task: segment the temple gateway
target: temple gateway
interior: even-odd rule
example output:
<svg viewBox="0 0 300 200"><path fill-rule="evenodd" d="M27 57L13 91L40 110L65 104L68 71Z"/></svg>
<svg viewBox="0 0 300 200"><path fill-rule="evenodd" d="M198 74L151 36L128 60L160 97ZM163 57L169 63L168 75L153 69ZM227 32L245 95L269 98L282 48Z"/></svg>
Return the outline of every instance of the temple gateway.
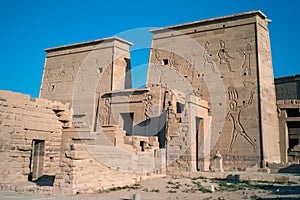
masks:
<svg viewBox="0 0 300 200"><path fill-rule="evenodd" d="M300 79L299 75L274 79L268 25L271 21L259 10L245 13L187 23L150 30L153 36L150 52L146 85L144 88L132 88L132 78L130 60L130 47L132 43L121 38L113 37L45 49L46 56L39 98L33 99L27 95L6 91L0 91L0 125L1 185L12 185L30 181L44 184L50 187L49 191L65 194L75 194L79 192L96 192L167 174L178 175L201 172L248 171L275 172L292 164L299 163L300 157L300 90Z"/></svg>

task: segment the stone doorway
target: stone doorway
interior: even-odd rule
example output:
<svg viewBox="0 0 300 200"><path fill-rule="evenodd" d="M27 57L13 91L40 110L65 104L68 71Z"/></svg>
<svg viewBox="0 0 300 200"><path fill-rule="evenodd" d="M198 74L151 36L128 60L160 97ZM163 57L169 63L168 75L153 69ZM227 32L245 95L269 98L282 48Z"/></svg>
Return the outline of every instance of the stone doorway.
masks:
<svg viewBox="0 0 300 200"><path fill-rule="evenodd" d="M204 155L203 150L204 132L204 127L203 118L197 117L196 118L196 138L196 171L203 171L204 169Z"/></svg>
<svg viewBox="0 0 300 200"><path fill-rule="evenodd" d="M32 147L30 165L30 172L32 181L38 180L39 178L39 177L43 176L44 164L45 145L45 140L33 140L32 143Z"/></svg>
<svg viewBox="0 0 300 200"><path fill-rule="evenodd" d="M133 135L133 123L134 113L121 113L121 116L123 120L123 127L122 125L123 130L127 131L126 132L126 135Z"/></svg>

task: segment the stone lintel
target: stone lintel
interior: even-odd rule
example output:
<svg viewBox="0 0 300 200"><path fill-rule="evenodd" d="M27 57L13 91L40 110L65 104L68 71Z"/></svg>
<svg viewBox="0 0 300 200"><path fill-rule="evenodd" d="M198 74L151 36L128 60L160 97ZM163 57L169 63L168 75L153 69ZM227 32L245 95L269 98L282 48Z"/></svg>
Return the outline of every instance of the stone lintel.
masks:
<svg viewBox="0 0 300 200"><path fill-rule="evenodd" d="M102 95L102 98L113 96L124 96L131 95L139 93L145 93L150 91L150 89L148 88L133 88L135 89L130 89L118 90L110 91Z"/></svg>
<svg viewBox="0 0 300 200"><path fill-rule="evenodd" d="M294 99L290 99L292 100L277 100L276 105L277 103L277 107L282 109L289 108L299 108L300 104L300 100Z"/></svg>

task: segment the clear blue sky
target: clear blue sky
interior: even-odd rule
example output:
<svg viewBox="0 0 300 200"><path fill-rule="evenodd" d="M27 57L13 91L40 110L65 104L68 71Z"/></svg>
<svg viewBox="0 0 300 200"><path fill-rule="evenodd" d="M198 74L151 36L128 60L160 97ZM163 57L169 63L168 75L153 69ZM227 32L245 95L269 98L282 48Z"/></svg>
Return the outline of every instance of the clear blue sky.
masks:
<svg viewBox="0 0 300 200"><path fill-rule="evenodd" d="M126 1L90 0L7 0L0 3L1 45L0 55L1 61L1 68L0 89L30 94L33 98L38 96L42 75L45 56L44 48L113 36L127 30L143 27L161 27L226 15L254 10L262 10L273 21L269 27L271 35L271 44L275 77L291 75L300 73L299 55L300 17L300 0L294 0L192 0L176 0L170 1L156 0L138 1L130 0ZM138 50L136 55L145 57L146 63L148 59L145 54ZM132 60L134 66L144 62Z"/></svg>

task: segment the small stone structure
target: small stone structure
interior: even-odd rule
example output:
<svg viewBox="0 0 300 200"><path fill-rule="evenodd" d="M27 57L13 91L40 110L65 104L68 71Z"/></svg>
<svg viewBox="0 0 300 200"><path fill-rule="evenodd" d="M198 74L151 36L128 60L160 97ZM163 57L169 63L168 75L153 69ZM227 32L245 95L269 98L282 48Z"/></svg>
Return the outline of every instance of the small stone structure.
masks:
<svg viewBox="0 0 300 200"><path fill-rule="evenodd" d="M216 172L224 172L223 165L223 160L221 155L218 151L214 157L214 169L212 169Z"/></svg>
<svg viewBox="0 0 300 200"><path fill-rule="evenodd" d="M298 74L298 75L275 78L275 80L276 96L277 100L287 100L300 99L300 74Z"/></svg>
<svg viewBox="0 0 300 200"><path fill-rule="evenodd" d="M32 99L27 95L4 91L0 91L0 130L1 136L0 151L3 161L0 166L2 184L12 184L23 183L29 180L36 182L46 178L52 177L53 192L65 194L87 193L103 191L114 187L132 184L142 180L167 174L185 174L200 173L206 171L255 171L269 164L299 160L298 144L287 150L288 137L294 141L299 134L286 133L286 126L290 120L287 109L299 107L299 102L276 101L268 27L269 20L260 10L240 14L199 21L151 30L153 37L150 55L146 88L131 89L130 42L117 37L107 38L46 49L47 53L39 99Z"/></svg>
<svg viewBox="0 0 300 200"><path fill-rule="evenodd" d="M294 163L299 164L300 160L300 100L294 100L278 100L277 103L278 109L279 125L280 143L281 157L281 161L285 163Z"/></svg>
<svg viewBox="0 0 300 200"><path fill-rule="evenodd" d="M284 163L288 163L299 164L300 160L300 145L299 147L300 139L300 79L300 75L296 75L290 76L285 77L275 78L275 84L277 100L277 108L279 120L280 149L281 153L281 161Z"/></svg>

